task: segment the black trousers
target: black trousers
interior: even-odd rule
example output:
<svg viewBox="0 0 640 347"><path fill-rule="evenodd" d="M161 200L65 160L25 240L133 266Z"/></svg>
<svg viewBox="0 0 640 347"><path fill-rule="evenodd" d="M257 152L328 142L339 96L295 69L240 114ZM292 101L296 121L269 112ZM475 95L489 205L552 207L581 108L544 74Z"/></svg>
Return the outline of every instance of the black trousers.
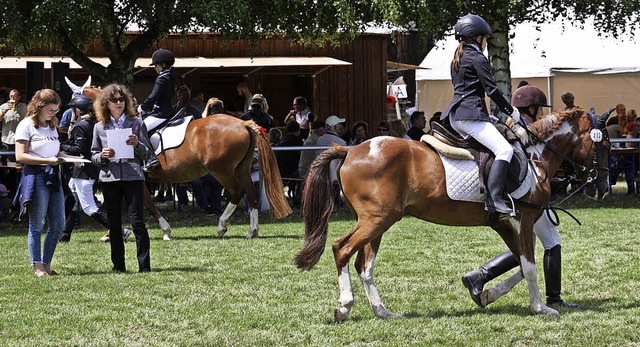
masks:
<svg viewBox="0 0 640 347"><path fill-rule="evenodd" d="M150 272L150 243L148 231L144 222L144 200L143 189L145 188L143 179L136 181L127 181L105 182L102 183L103 192L105 203L107 207L107 215L109 222L111 253L111 257L113 264L113 270L117 272L126 272L125 259L125 248L122 236L122 217L121 213L123 200L127 207L130 220L136 240L137 252L137 256L140 272Z"/></svg>

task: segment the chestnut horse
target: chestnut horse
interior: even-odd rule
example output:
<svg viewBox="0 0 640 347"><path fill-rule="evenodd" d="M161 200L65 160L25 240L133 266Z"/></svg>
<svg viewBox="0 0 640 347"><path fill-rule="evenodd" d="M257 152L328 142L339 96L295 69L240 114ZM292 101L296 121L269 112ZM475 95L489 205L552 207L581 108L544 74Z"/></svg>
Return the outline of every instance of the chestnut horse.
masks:
<svg viewBox="0 0 640 347"><path fill-rule="evenodd" d="M328 221L333 208L333 194L329 163L336 159L343 161L339 171L339 181L345 198L355 213L358 221L351 231L332 245L340 290L339 305L333 316L338 323L347 319L354 301L349 270L349 260L356 252L355 268L364 286L365 292L375 315L381 318L397 318L402 316L386 310L374 281L374 262L380 246L383 233L406 214L433 223L454 226L490 226L490 214L484 210L484 203L451 200L447 194L444 167L438 153L425 143L383 136L375 138L351 148L336 146L322 153L313 163L304 184L302 209L305 225L305 243L295 258L296 265L303 270L310 270L319 260L324 250L328 231ZM604 129L604 117L591 116L581 109L569 111L558 111L528 126L536 143L525 148L538 179L521 199L515 200L518 216L495 222L492 226L499 234L521 264L521 272L512 276L519 281L524 277L528 285L532 312L559 316L557 311L544 305L539 292L535 265L533 226L550 200L550 180L565 159L571 162L581 171L580 179L584 182L596 181L598 190L607 190L608 140L598 141L597 135L593 141L590 135L591 128Z"/></svg>
<svg viewBox="0 0 640 347"><path fill-rule="evenodd" d="M187 127L184 143L176 148L167 149L158 156L161 166L150 170L149 177L155 181L171 183L182 183L189 182L210 172L221 183L230 194L230 201L219 220L218 227L218 236L222 237L226 233L230 218L242 197L246 195L250 210L250 230L245 238L250 239L257 236L259 231L258 218L258 203L259 195L250 175L253 156L257 144L261 180L264 184L271 212L277 219L288 216L292 211L285 198L283 185L274 153L265 137L253 121L246 121L224 114L218 114L191 121ZM100 88L90 86L83 89L84 94L94 99ZM145 207L151 207L155 210L148 190L145 194Z"/></svg>

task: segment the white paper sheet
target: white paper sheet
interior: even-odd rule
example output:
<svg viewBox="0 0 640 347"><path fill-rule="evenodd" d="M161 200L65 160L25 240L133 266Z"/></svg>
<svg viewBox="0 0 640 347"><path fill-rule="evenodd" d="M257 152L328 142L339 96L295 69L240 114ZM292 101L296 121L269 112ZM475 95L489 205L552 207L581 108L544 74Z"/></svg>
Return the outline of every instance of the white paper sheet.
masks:
<svg viewBox="0 0 640 347"><path fill-rule="evenodd" d="M115 151L115 156L110 160L126 159L130 159L134 158L134 153L133 146L126 144L126 141L132 133L131 128L120 129L106 130L107 140L107 146Z"/></svg>

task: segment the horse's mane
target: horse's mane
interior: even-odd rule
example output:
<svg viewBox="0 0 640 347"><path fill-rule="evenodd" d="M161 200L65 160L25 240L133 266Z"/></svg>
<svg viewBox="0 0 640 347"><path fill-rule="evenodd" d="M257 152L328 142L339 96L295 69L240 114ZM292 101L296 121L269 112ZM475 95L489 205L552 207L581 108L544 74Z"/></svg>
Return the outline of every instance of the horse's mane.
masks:
<svg viewBox="0 0 640 347"><path fill-rule="evenodd" d="M575 108L567 111L558 110L536 121L528 126L528 129L540 139L545 139L553 133L566 121L579 118L585 114L585 110L580 108Z"/></svg>

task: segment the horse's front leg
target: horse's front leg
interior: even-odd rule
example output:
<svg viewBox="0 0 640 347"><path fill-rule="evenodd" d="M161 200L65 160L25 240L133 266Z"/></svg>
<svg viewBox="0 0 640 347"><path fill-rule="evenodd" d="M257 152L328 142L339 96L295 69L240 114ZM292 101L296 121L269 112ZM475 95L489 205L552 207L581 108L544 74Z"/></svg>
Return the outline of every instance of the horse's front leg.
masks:
<svg viewBox="0 0 640 347"><path fill-rule="evenodd" d="M355 267L363 284L365 292L369 301L371 307L376 317L381 318L402 318L402 316L387 310L380 296L374 281L374 263L380 244L382 235L380 236L372 241L372 242L359 251L355 263Z"/></svg>
<svg viewBox="0 0 640 347"><path fill-rule="evenodd" d="M535 221L531 214L527 216L523 214L520 224L520 232L518 235L521 254L520 255L520 262L523 274L528 286L531 308L534 313L540 313L553 316L560 316L559 312L549 307L543 302L538 285L537 269L535 265L534 246L534 239L533 226Z"/></svg>
<svg viewBox="0 0 640 347"><path fill-rule="evenodd" d="M172 231L170 226L164 217L161 216L154 203L151 197L149 190L145 186L144 193L144 207L152 216L158 223L160 228L163 232L163 240L167 241L171 239L171 235Z"/></svg>

